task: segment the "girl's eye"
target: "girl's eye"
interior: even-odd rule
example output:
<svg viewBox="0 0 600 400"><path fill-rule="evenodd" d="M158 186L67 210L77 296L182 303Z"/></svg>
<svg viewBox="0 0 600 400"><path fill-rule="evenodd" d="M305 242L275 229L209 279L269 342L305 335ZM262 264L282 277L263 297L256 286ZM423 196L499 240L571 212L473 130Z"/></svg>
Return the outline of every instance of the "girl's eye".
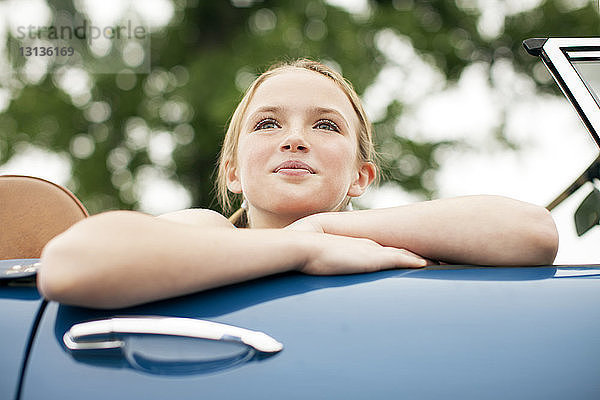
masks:
<svg viewBox="0 0 600 400"><path fill-rule="evenodd" d="M328 120L321 120L320 122L319 120L315 126L316 129L328 130L336 132L340 131L338 126L332 121Z"/></svg>
<svg viewBox="0 0 600 400"><path fill-rule="evenodd" d="M275 120L271 118L266 118L268 119L264 119L257 123L255 127L254 126L254 131L264 129L271 129L280 128L279 124Z"/></svg>

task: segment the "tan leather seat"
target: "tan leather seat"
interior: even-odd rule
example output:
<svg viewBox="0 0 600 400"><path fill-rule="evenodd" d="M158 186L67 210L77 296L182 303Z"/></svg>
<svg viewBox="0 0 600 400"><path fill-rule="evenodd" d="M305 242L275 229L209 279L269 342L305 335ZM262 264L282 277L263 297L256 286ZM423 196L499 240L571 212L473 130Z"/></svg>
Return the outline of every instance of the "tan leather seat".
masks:
<svg viewBox="0 0 600 400"><path fill-rule="evenodd" d="M63 187L40 178L14 175L0 175L0 259L39 258L43 248L48 241L71 226L89 215L86 209L72 193Z"/></svg>

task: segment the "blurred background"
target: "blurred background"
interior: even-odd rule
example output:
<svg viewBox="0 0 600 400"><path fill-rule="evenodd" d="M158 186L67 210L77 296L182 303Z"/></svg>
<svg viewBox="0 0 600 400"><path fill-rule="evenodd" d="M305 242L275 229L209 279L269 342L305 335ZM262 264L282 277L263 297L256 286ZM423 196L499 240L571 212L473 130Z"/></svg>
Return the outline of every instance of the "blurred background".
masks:
<svg viewBox="0 0 600 400"><path fill-rule="evenodd" d="M0 174L29 174L63 184L76 194L92 214L112 209L133 209L155 214L191 207L218 209L214 188L215 168L225 128L235 106L252 80L276 60L308 56L334 67L353 83L374 123L383 174L382 184L355 202L355 207L373 208L400 205L416 201L470 194L500 194L545 206L564 189L598 156L598 149L573 110L539 60L525 53L520 42L530 37L597 36L600 30L598 0L263 0L0 0ZM553 211L561 241L557 263L600 263L600 229L596 228L577 238L572 214L593 186L589 182ZM79 20L99 27L132 25L144 28L144 38L82 40L53 38L47 27L73 25ZM19 47L73 46L74 57L23 57Z"/></svg>

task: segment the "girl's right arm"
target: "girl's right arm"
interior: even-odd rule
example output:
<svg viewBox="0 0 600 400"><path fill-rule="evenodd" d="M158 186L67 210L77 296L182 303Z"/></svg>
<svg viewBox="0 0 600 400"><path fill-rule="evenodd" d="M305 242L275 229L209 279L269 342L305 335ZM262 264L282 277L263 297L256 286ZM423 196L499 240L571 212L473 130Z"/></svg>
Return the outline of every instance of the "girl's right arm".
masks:
<svg viewBox="0 0 600 400"><path fill-rule="evenodd" d="M186 294L277 273L297 269L310 273L325 274L356 273L399 267L419 267L423 265L421 260L400 249L384 247L368 239L359 239L326 234L278 229L232 229L225 226L209 227L176 222L130 211L113 211L86 218L52 240L44 248L41 258L42 266L38 274L38 288L46 298L64 303L97 308L119 308Z"/></svg>

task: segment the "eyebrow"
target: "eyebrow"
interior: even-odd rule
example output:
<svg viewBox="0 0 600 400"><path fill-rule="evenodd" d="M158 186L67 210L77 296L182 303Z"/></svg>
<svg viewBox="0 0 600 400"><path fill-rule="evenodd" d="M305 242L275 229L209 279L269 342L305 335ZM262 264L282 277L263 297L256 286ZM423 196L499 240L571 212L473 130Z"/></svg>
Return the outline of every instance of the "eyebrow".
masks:
<svg viewBox="0 0 600 400"><path fill-rule="evenodd" d="M346 128L350 131L349 123L344 117L341 112L333 108L327 107L314 106L309 109L311 114L334 114L343 121ZM285 111L285 108L280 106L275 105L273 106L262 106L257 109L249 116L249 120L253 119L257 114L264 113L280 113Z"/></svg>
<svg viewBox="0 0 600 400"><path fill-rule="evenodd" d="M252 116L253 116L260 113L275 112L279 112L283 111L283 108L280 106L262 106L255 110L251 115Z"/></svg>

